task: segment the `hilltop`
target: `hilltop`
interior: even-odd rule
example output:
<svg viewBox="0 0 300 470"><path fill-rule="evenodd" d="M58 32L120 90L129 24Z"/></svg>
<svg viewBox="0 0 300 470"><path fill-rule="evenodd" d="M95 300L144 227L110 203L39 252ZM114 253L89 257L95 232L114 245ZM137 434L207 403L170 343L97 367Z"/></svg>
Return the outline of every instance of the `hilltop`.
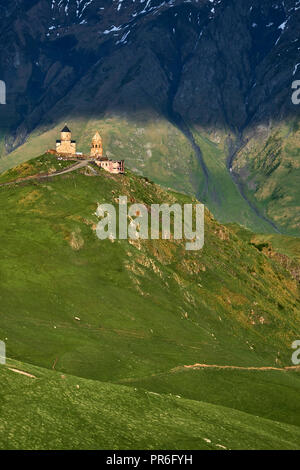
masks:
<svg viewBox="0 0 300 470"><path fill-rule="evenodd" d="M96 390L87 403L98 401L97 394L127 393L129 402L135 389L158 393L161 407L180 413L181 401L166 396L170 393L191 401L184 403L202 417L205 409L218 417L218 423L236 419L255 433L264 433L249 445L254 448L275 448L274 426L278 427L282 448L293 448L295 441L285 440L287 426L300 426L298 417L299 371L291 369L292 342L299 337L300 323L299 283L279 261L265 254L259 244L234 227L221 224L206 210L205 246L201 252L186 252L184 242L161 240L152 241L100 240L95 235L97 205L104 202L117 203L119 195L126 195L131 202L152 203L197 202L184 194L164 190L146 178L140 177L127 170L125 175L112 175L94 166L62 168L63 163L48 155L44 155L0 175L1 240L0 335L6 342L9 361L21 361L17 367L35 375L34 367L42 368L44 377L39 394L39 407L47 412L47 393L63 398L67 392L52 383L61 380L56 373L79 377L70 379L73 384L77 380ZM29 378L6 371L4 366L1 371L7 378L8 387L17 387ZM226 447L237 448L244 444L233 436L225 442L222 435L219 442ZM147 409L144 392L139 391L136 406ZM157 436L154 446L173 447L170 443ZM232 369L199 367L195 364L228 366ZM198 438L190 443L198 449L206 445ZM178 448L186 447L188 441L178 438ZM127 446L118 435L114 446ZM133 440L130 446L143 446L143 441ZM14 446L14 440L2 442L1 446ZM6 409L7 417L12 411L12 402ZM189 423L189 412L186 408L183 413ZM102 414L108 404L94 412ZM213 406L227 407L224 413ZM86 419L90 424L94 419L92 414ZM35 445L25 440L21 446ZM286 390L283 401L281 391L283 386ZM85 446L96 445L87 439ZM78 407L84 406L80 395ZM62 419L58 409L57 420ZM103 446L112 444L103 440ZM202 428L208 430L207 421Z"/></svg>
<svg viewBox="0 0 300 470"><path fill-rule="evenodd" d="M101 130L109 159L126 159L127 166L136 173L145 175L159 184L201 199L221 223L235 222L246 226L254 231L299 236L299 151L299 107L292 103L292 83L299 78L299 29L300 13L298 0L189 0L148 0L144 2L125 0L121 2L64 0L49 2L41 0L22 1L0 6L0 75L7 85L7 106L0 106L0 170L3 171L40 154L45 148L51 148L61 125L67 121L75 132L83 152L89 149L91 131ZM272 145L278 131L283 143Z"/></svg>

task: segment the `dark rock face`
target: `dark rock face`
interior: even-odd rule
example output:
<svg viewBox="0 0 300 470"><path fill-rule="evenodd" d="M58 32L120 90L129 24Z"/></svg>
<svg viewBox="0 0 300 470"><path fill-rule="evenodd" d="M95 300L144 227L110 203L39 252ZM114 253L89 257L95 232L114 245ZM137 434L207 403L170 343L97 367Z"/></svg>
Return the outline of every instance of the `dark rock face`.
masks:
<svg viewBox="0 0 300 470"><path fill-rule="evenodd" d="M291 101L291 86L293 81L300 78L299 50L300 0L192 0L188 2L181 0L147 0L140 2L129 0L12 0L8 3L0 1L0 78L7 83L7 106L0 109L0 126L9 131L5 146L8 152L23 142L27 135L39 124L47 126L70 112L81 115L95 113L99 116L107 111L130 112L153 109L175 121L179 118L211 129L224 128L239 132L250 126L282 118L299 110Z"/></svg>

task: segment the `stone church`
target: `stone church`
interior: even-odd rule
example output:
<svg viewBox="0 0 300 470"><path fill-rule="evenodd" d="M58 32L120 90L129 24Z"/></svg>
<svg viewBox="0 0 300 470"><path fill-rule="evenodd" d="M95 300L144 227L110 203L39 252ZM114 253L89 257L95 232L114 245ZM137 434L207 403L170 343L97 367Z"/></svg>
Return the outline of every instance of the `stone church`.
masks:
<svg viewBox="0 0 300 470"><path fill-rule="evenodd" d="M61 139L56 141L56 150L52 152L59 156L64 158L71 159L77 158L81 160L87 160L91 161L95 163L100 167L112 174L119 174L124 173L124 160L111 160L107 157L103 155L103 146L102 139L98 131L96 133L92 139L90 155L85 155L81 153L76 151L76 141L72 139L72 134L70 130L66 124L61 133Z"/></svg>
<svg viewBox="0 0 300 470"><path fill-rule="evenodd" d="M71 132L69 128L65 125L61 132L61 140L57 140L56 143L56 152L60 154L63 154L76 155L76 141L72 140L71 139Z"/></svg>
<svg viewBox="0 0 300 470"><path fill-rule="evenodd" d="M103 150L102 139L98 131L97 131L92 140L91 155L93 157L103 157Z"/></svg>

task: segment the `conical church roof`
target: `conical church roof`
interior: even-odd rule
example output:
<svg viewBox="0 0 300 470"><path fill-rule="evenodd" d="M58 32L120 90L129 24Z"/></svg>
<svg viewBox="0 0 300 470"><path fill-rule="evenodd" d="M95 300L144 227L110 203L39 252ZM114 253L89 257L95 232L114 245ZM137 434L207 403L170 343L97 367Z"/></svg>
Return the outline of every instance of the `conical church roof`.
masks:
<svg viewBox="0 0 300 470"><path fill-rule="evenodd" d="M97 131L94 136L92 140L94 142L102 142L102 139L98 131Z"/></svg>
<svg viewBox="0 0 300 470"><path fill-rule="evenodd" d="M70 133L71 132L67 125L65 125L65 127L60 131L62 132L66 132Z"/></svg>

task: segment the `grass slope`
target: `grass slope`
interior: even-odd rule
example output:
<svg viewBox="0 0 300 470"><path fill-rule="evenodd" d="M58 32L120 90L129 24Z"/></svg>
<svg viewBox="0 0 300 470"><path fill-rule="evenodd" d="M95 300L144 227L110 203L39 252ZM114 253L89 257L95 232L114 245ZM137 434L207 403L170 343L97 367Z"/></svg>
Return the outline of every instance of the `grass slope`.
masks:
<svg viewBox="0 0 300 470"><path fill-rule="evenodd" d="M46 369L51 369L92 381L93 387L104 387L95 402L108 399L102 395L121 391L120 383L150 390L160 394L183 395L188 407L181 410L167 439L154 439L161 421L148 426L153 436L148 446L167 447L203 448L203 436L196 433L197 429L214 432L209 423L211 416L200 421L208 408L216 418L215 428L225 426L218 438L222 446L237 448L293 448L295 442L291 437L295 429L289 427L300 423L293 418L299 387L298 374L293 372L275 372L278 376L238 371L227 374L217 370L204 374L200 371L174 372L178 367L198 363L250 366L291 366L291 344L299 335L300 325L299 285L278 262L267 257L242 234L217 222L206 211L206 244L201 252L186 252L183 241L100 241L95 235L97 203L116 202L119 195L127 195L130 202L157 203L192 202L188 196L163 190L158 186L128 171L125 176L112 176L99 169L97 176L87 168L61 176L0 187L1 238L0 255L0 338L7 343L7 353L10 358ZM65 404L63 390L50 386L46 394L46 380L40 391L46 395L41 408L51 410L51 392L57 400L59 422ZM70 436L77 434L81 417L65 424L65 440L48 438L55 447L72 445ZM106 446L144 446L146 440L128 440L128 431L121 431L114 444L106 427ZM48 155L29 163L31 173L35 174L36 168L51 169L55 164ZM45 446L47 429L52 429L47 417L43 444L38 435L31 442L24 432L22 447ZM185 440L179 429L184 415L187 423L196 422ZM1 176L2 182L24 173L21 166ZM180 402L173 402L169 409L166 396L161 403L162 408L166 407L167 420ZM84 421L94 429L99 403ZM80 440L85 448L95 447L95 440ZM145 402L132 402L142 416ZM278 402L281 391L290 399L290 403ZM13 446L13 438L2 439L3 446ZM134 394L134 389L126 388L129 404ZM9 401L5 414L13 413L13 401ZM20 409L30 410L20 396ZM237 386L236 401L232 395L232 383ZM25 380L13 374L9 380ZM264 421L267 417L285 424ZM74 440L74 447L80 446L79 441ZM211 434L206 437L216 443ZM122 414L128 405L126 400Z"/></svg>
<svg viewBox="0 0 300 470"><path fill-rule="evenodd" d="M137 174L147 176L160 185L192 196L201 194L204 186L204 175L190 143L182 133L168 121L161 118L154 113L146 116L138 113L131 116L107 116L102 119L91 118L87 119L72 118L68 119L68 123L78 144L78 149L89 154L91 138L98 129L102 135L105 150L110 158L125 159L127 167ZM269 233L273 231L272 227L257 216L240 194L226 167L227 152L226 135L222 132L216 137L207 134L201 129L193 129L195 140L200 147L210 176L209 194L205 201L206 205L221 223L234 222L244 225L257 232ZM27 142L9 155L2 154L0 161L0 171L4 171L41 154L45 149L52 148L64 123L62 122L51 129L41 127L29 136Z"/></svg>
<svg viewBox="0 0 300 470"><path fill-rule="evenodd" d="M241 195L227 168L227 162L228 152L224 138L217 142L213 142L212 137L204 134L203 130L193 129L195 139L202 152L203 158L209 173L209 192L205 202L210 211L213 213L216 219L223 223L235 222L252 230L257 232L268 233L272 233L273 229L270 224L258 217Z"/></svg>
<svg viewBox="0 0 300 470"><path fill-rule="evenodd" d="M300 206L300 193L299 189L300 177L300 122L298 118L293 121L279 124L270 129L259 130L249 137L249 141L245 148L239 153L235 162L234 169L242 179L249 198L277 224L283 234L299 236L300 226L299 210Z"/></svg>
<svg viewBox="0 0 300 470"><path fill-rule="evenodd" d="M296 426L300 426L300 408L299 401L300 373L295 371L282 371L248 370L210 369L196 369L180 369L169 372L142 378L138 380L121 381L121 383L164 394L170 393L179 395L183 398L199 401L205 401L209 403L224 406L268 419L287 423Z"/></svg>
<svg viewBox="0 0 300 470"><path fill-rule="evenodd" d="M0 448L5 449L190 449L216 450L231 449L299 449L300 428L298 427L257 417L221 406L212 405L204 402L179 398L171 394L167 395L158 394L135 388L99 382L61 374L14 361L9 361L9 367L32 374L37 378L30 378L12 371L0 365L1 402Z"/></svg>

